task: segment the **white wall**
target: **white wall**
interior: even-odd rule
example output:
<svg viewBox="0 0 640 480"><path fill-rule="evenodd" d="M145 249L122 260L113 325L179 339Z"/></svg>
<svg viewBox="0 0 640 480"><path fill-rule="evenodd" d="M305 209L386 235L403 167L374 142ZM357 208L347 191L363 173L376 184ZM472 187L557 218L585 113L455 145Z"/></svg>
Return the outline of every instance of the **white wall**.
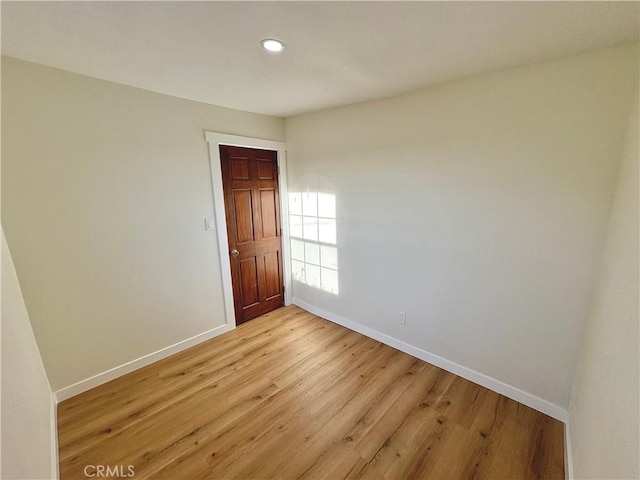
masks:
<svg viewBox="0 0 640 480"><path fill-rule="evenodd" d="M1 387L1 477L6 480L23 479L29 480L55 478L57 469L54 448L55 422L53 397L34 336L12 260L3 234L2 233L1 310L2 325L1 330L1 362L2 366Z"/></svg>
<svg viewBox="0 0 640 480"><path fill-rule="evenodd" d="M639 413L640 397L639 310L639 205L639 118L637 95L632 106L613 205L611 210L604 254L594 301L583 339L570 404L570 426L574 472L575 478L616 479L640 479L640 417Z"/></svg>
<svg viewBox="0 0 640 480"><path fill-rule="evenodd" d="M294 281L293 296L321 309L359 323L566 408L578 349L578 343L594 286L632 92L638 81L638 46L628 46L462 80L379 101L363 103L290 118L285 121L289 166L289 191L318 191L337 195L340 295L332 295ZM397 310L407 311L407 326L396 323Z"/></svg>
<svg viewBox="0 0 640 480"><path fill-rule="evenodd" d="M211 180L205 130L283 141L283 120L174 98L13 59L2 58L2 219L38 344L54 391L223 324L224 314L220 269L216 245L216 231L204 231L203 218L213 216Z"/></svg>

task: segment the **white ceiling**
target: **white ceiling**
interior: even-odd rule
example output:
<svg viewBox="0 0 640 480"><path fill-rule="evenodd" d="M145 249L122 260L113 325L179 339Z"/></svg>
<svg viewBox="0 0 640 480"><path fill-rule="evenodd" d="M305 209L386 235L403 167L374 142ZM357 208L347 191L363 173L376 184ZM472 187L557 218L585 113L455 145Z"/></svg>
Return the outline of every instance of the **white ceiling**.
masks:
<svg viewBox="0 0 640 480"><path fill-rule="evenodd" d="M639 2L10 2L2 1L2 54L175 96L255 112L285 116L397 94L431 84L639 40ZM279 38L287 45L283 54L269 54L261 50L259 40L269 37Z"/></svg>

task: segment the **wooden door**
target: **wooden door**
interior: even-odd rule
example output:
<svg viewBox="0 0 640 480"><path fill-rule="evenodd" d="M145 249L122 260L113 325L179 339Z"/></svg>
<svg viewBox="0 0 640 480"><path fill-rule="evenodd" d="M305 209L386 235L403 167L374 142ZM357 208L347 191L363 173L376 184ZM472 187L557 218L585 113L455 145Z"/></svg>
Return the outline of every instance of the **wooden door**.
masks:
<svg viewBox="0 0 640 480"><path fill-rule="evenodd" d="M227 228L236 320L239 324L282 306L284 297L278 179L277 153L273 151L221 145L220 150Z"/></svg>

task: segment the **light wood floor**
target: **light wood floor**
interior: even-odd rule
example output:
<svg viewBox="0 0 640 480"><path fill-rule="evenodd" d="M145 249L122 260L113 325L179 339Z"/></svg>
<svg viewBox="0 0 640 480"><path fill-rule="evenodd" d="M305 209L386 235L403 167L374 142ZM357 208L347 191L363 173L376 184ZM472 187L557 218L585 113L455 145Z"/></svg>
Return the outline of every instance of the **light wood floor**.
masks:
<svg viewBox="0 0 640 480"><path fill-rule="evenodd" d="M136 480L149 478L183 480L210 478L221 479L295 478L452 479L484 478L491 479L564 479L562 423L495 393L291 305L249 322L237 329L61 403L58 412L61 479L85 479L84 466L101 465L125 469L132 464Z"/></svg>

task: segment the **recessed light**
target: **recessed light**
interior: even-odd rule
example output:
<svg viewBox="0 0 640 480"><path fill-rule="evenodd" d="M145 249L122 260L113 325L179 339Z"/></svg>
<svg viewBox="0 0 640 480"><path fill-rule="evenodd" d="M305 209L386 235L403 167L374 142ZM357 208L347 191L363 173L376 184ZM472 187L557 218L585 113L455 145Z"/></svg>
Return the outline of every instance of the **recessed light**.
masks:
<svg viewBox="0 0 640 480"><path fill-rule="evenodd" d="M274 52L275 53L280 52L284 49L284 45L281 41L274 39L265 39L261 41L261 43L262 47L266 50L270 52Z"/></svg>

